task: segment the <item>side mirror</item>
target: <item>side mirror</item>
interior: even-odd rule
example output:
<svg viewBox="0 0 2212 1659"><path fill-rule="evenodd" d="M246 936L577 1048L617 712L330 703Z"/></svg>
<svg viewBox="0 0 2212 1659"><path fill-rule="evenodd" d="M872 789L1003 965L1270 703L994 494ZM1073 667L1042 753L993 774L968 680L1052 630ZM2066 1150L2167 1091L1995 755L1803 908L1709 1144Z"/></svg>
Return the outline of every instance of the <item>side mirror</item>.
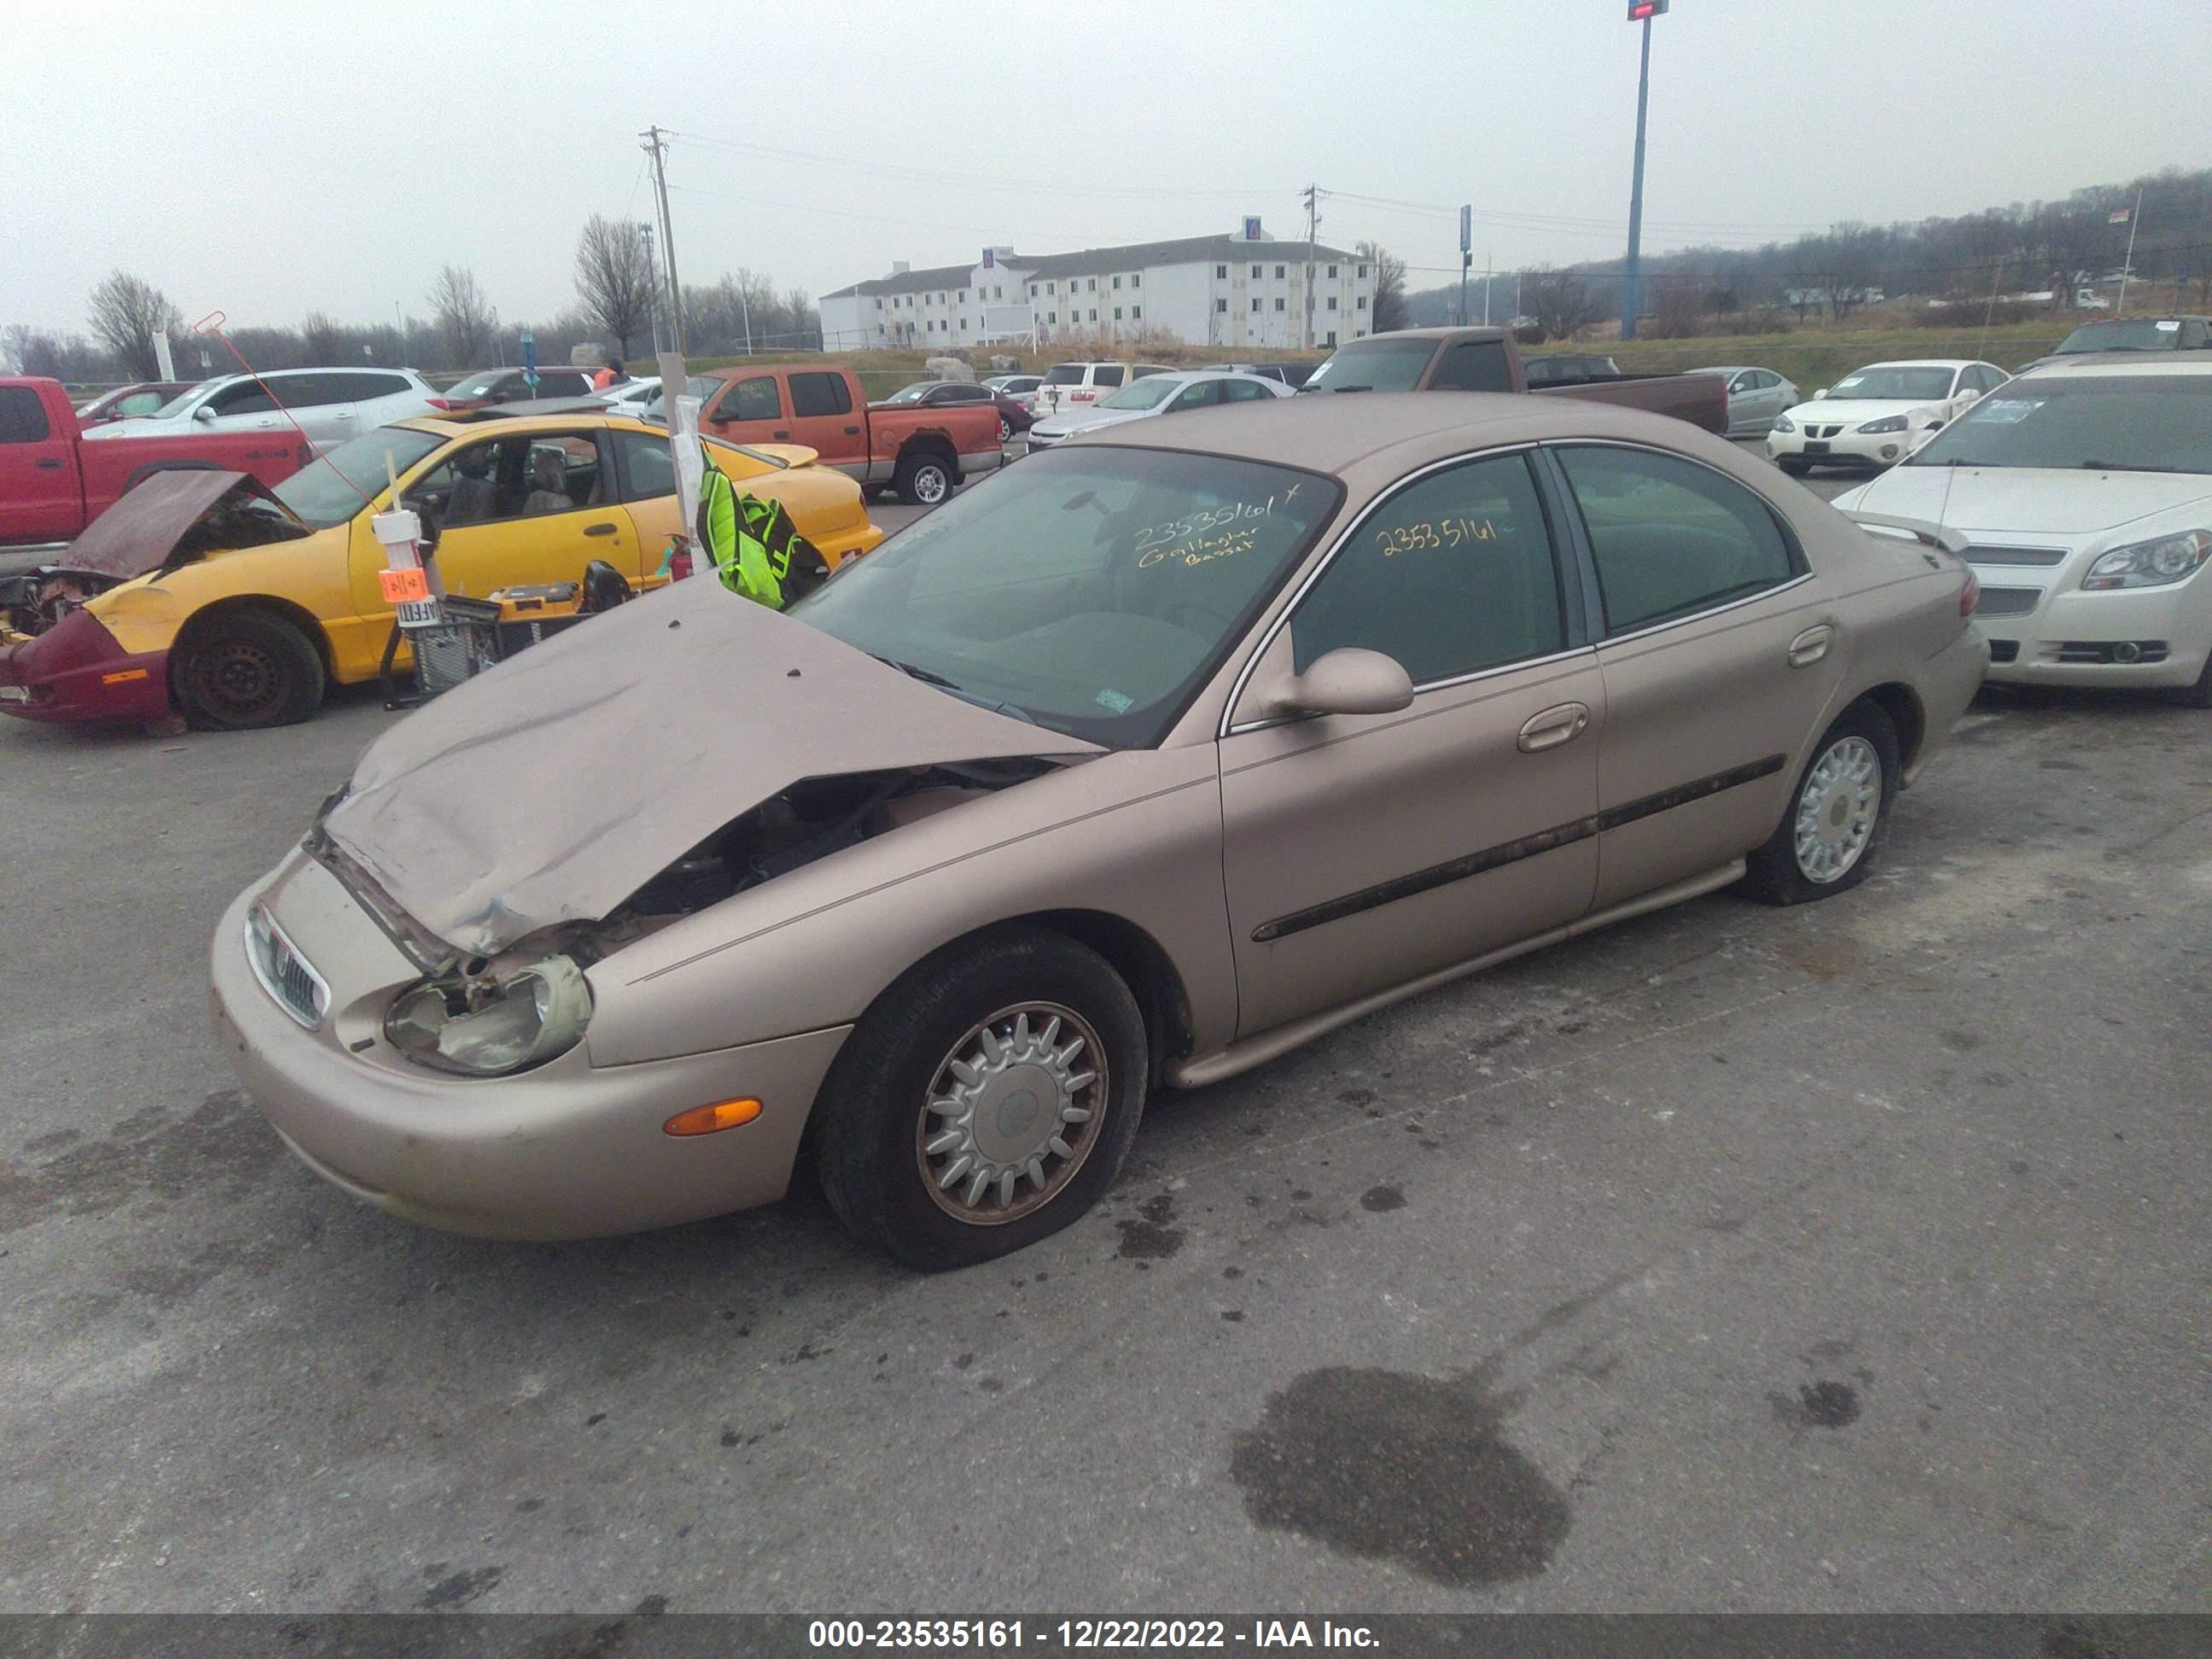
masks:
<svg viewBox="0 0 2212 1659"><path fill-rule="evenodd" d="M1827 397L1830 388L1824 386L1818 389L1814 395L1814 400L1817 401L1824 399Z"/></svg>
<svg viewBox="0 0 2212 1659"><path fill-rule="evenodd" d="M1385 714L1404 709L1413 702L1415 690L1405 668L1385 654L1361 648L1346 647L1323 654L1303 673L1285 676L1261 697L1259 712L1265 719L1309 715Z"/></svg>
<svg viewBox="0 0 2212 1659"><path fill-rule="evenodd" d="M203 404L196 408L191 417L194 421L203 422L212 422L216 417L216 414L211 404Z"/></svg>

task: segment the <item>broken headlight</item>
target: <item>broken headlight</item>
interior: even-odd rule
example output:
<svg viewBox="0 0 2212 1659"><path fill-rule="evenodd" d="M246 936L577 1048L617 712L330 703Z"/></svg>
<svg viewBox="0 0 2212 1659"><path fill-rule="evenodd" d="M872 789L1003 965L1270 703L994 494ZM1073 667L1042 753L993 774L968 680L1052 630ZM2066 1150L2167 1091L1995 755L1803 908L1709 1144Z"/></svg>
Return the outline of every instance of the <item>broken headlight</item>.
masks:
<svg viewBox="0 0 2212 1659"><path fill-rule="evenodd" d="M472 1076L501 1076L542 1064L572 1048L581 1038L592 1010L589 989L581 968L570 957L555 955L496 981L480 980L456 985L429 981L415 987L398 999L386 1021L386 1036L410 1059L440 1070Z"/></svg>

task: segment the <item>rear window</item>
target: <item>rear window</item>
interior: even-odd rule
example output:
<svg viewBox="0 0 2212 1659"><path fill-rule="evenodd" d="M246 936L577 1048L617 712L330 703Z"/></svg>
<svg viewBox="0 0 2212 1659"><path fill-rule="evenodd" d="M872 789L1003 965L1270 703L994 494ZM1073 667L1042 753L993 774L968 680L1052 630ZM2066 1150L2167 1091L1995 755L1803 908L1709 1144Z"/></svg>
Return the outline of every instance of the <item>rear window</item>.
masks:
<svg viewBox="0 0 2212 1659"><path fill-rule="evenodd" d="M1455 343L1446 353L1430 381L1431 390L1458 389L1481 392L1509 392L1512 389L1510 374L1502 341L1475 341Z"/></svg>
<svg viewBox="0 0 2212 1659"><path fill-rule="evenodd" d="M1052 368L1043 377L1042 384L1048 386L1081 385L1084 381L1085 368L1082 364L1062 364Z"/></svg>

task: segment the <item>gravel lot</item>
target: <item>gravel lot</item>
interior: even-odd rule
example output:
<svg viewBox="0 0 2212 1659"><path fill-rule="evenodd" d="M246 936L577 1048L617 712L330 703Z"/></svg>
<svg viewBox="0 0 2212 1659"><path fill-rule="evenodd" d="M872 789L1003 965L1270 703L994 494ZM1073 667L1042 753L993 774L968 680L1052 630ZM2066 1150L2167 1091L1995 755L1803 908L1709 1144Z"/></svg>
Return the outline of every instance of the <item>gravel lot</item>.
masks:
<svg viewBox="0 0 2212 1659"><path fill-rule="evenodd" d="M623 1241L525 1248L429 1235L360 1207L294 1164L233 1085L207 1031L204 950L222 904L278 857L387 715L356 696L300 728L165 740L0 725L9 1079L0 1116L0 1609L944 1611L2211 1608L2212 1145L2212 719L2146 699L1983 699L1898 811L1881 869L1856 893L1790 912L1717 896L1547 951L1388 1012L1229 1085L1158 1101L1108 1206L1015 1261L926 1280L857 1253L811 1195L746 1216Z"/></svg>

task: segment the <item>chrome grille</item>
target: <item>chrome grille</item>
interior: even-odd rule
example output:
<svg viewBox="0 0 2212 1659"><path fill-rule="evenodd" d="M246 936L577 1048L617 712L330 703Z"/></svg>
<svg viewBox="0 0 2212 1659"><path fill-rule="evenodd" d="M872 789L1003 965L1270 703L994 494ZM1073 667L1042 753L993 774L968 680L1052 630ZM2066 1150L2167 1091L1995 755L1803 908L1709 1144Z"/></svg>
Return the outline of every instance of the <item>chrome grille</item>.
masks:
<svg viewBox="0 0 2212 1659"><path fill-rule="evenodd" d="M2068 556L2069 550L2041 548L1976 544L1966 547L1965 557L1972 563L2008 565L2025 567L2048 567L2058 565Z"/></svg>
<svg viewBox="0 0 2212 1659"><path fill-rule="evenodd" d="M2039 589L2008 587L1989 587L1982 589L1973 614L1983 617L2006 617L2025 615L2033 612L2043 594Z"/></svg>
<svg viewBox="0 0 2212 1659"><path fill-rule="evenodd" d="M277 926L264 905L256 904L250 911L245 932L245 945L249 962L264 990L295 1022L313 1030L328 1008L330 995L327 985Z"/></svg>

